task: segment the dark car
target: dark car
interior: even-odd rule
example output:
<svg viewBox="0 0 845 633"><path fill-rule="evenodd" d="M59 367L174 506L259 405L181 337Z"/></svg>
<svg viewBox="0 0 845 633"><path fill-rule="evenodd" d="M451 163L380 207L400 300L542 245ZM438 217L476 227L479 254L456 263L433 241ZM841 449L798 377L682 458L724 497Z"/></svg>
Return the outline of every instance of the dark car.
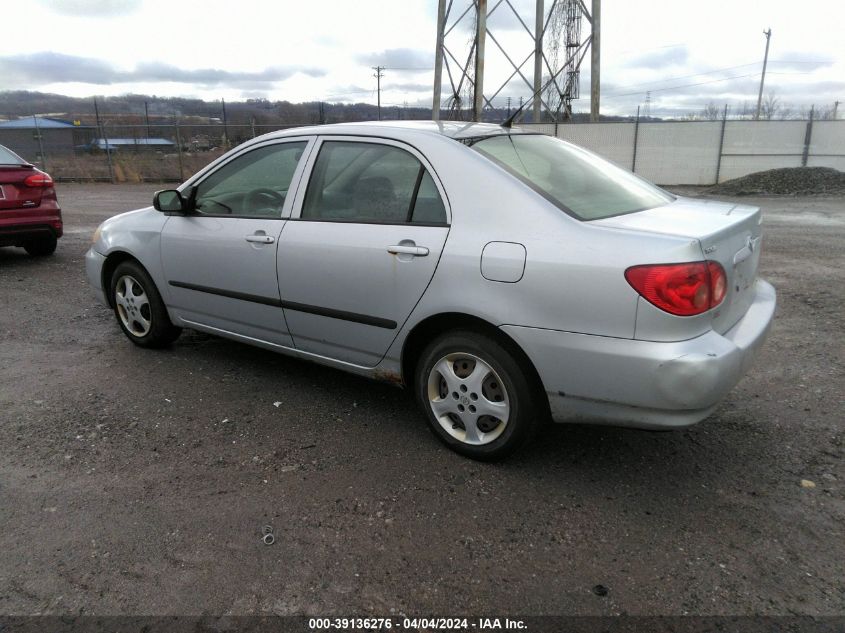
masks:
<svg viewBox="0 0 845 633"><path fill-rule="evenodd" d="M56 250L57 240L63 233L63 221L52 178L46 173L38 169L4 146L0 145L0 246L13 246L22 247L32 256L44 256L52 254Z"/></svg>

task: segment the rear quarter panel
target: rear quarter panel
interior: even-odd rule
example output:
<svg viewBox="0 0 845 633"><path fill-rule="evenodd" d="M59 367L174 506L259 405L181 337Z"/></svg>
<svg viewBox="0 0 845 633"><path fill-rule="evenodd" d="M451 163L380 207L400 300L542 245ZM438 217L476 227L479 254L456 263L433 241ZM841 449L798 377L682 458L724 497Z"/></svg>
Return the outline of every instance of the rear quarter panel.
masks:
<svg viewBox="0 0 845 633"><path fill-rule="evenodd" d="M495 325L517 325L623 338L634 337L638 296L623 277L627 266L648 262L677 261L700 258L700 247L695 240L663 235L645 236L636 232L600 227L574 219L481 155L449 138L442 141L420 148L432 162L448 195L452 213L452 227L436 272L426 292L400 334L399 342L414 325L432 315L448 312L461 312L479 317ZM525 275L516 283L489 281L481 275L480 265L483 248L491 241L517 242L526 247Z"/></svg>

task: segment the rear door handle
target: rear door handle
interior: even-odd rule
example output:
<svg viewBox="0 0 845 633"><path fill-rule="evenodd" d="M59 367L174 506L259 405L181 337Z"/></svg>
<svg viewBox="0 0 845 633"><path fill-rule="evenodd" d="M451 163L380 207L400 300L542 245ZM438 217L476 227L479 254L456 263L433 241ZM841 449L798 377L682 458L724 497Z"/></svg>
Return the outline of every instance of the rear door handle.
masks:
<svg viewBox="0 0 845 633"><path fill-rule="evenodd" d="M405 245L393 245L387 247L387 252L394 254L406 254L414 256L423 257L429 255L429 249L425 247Z"/></svg>
<svg viewBox="0 0 845 633"><path fill-rule="evenodd" d="M275 238L272 236L264 234L252 234L245 237L246 241L251 242L266 244L270 244L275 242Z"/></svg>

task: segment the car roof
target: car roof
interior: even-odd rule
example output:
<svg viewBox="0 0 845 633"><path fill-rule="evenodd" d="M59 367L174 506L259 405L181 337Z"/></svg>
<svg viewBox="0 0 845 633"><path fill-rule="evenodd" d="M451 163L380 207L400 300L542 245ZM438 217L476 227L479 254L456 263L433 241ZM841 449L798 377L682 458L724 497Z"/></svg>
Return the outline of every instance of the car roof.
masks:
<svg viewBox="0 0 845 633"><path fill-rule="evenodd" d="M400 139L406 134L425 134L463 140L499 135L514 134L530 134L525 130L506 128L497 124L454 121L405 121L352 122L293 128L265 135L265 137L278 137L307 134L323 134L381 136L388 136Z"/></svg>

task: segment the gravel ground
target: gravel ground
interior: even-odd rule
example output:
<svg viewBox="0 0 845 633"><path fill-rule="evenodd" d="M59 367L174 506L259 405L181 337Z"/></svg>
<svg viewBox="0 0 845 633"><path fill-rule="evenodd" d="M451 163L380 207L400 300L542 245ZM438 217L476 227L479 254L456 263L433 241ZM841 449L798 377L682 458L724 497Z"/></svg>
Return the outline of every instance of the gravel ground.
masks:
<svg viewBox="0 0 845 633"><path fill-rule="evenodd" d="M845 614L845 382L843 340L845 321L845 198L741 198L764 207L766 226L761 274L779 288L779 312L758 364L710 419L689 430L661 434L586 426L554 426L509 462L490 466L463 459L440 446L404 391L215 337L186 333L170 351L144 351L128 343L106 308L96 303L84 280L83 256L96 223L116 212L146 204L156 186L66 185L57 188L66 213L67 231L54 258L31 260L19 249L0 249L0 614L486 614ZM277 543L265 547L259 538L263 524L273 525Z"/></svg>

